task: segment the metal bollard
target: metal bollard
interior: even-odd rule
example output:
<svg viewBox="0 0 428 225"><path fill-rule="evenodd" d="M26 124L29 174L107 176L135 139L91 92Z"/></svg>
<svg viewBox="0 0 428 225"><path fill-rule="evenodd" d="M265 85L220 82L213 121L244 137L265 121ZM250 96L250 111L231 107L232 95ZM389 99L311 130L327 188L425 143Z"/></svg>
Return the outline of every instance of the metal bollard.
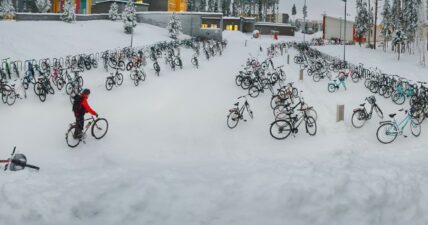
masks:
<svg viewBox="0 0 428 225"><path fill-rule="evenodd" d="M304 70L302 69L300 69L299 80L302 81L303 81L303 80L304 75L303 77L304 73L303 74Z"/></svg>
<svg viewBox="0 0 428 225"><path fill-rule="evenodd" d="M287 58L287 64L290 64L290 55L288 53Z"/></svg>

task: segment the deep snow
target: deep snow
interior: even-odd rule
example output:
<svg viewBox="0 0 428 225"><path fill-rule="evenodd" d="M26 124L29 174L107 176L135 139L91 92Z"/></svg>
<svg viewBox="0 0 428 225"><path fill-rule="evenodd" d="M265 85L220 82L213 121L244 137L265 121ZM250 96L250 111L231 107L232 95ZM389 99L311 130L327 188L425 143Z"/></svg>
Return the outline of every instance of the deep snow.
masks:
<svg viewBox="0 0 428 225"><path fill-rule="evenodd" d="M85 86L92 89L90 103L99 114L110 121L109 133L100 142L88 136L87 142L72 150L67 147L64 137L69 123L73 121L70 102L64 93L49 96L43 104L31 93L29 99L17 102L13 107L0 106L0 137L0 157L6 158L14 146L27 155L29 162L41 166L41 172L0 172L0 224L53 224L187 224L247 224L251 225L300 224L425 224L428 220L425 212L428 208L427 180L426 125L423 125L421 137L398 138L393 144L385 146L377 142L375 134L378 125L376 117L359 130L352 128L350 121L351 110L371 94L361 84L348 83L349 91L332 94L327 93L327 81L316 83L306 76L303 82L297 81L299 66L294 64L286 65L287 80L296 82L297 87L302 90L306 101L318 110L318 132L314 138L302 132L283 141L278 141L269 136L269 124L275 119L269 106L270 96L264 95L249 101L256 117L230 131L226 125L226 115L238 96L247 93L234 84L235 75L250 54L263 59L266 52L258 53L258 45L268 46L273 40L268 36L256 41L241 33L223 32L229 43L222 57L216 57L209 61L200 58L201 69L194 69L190 63L191 51L184 51L184 69L172 72L163 63L160 77L155 77L150 65L144 69L149 73L147 81L135 88L126 72L124 85L109 92L104 87L106 73L100 69L84 73ZM104 41L91 41L89 50L124 44L114 36L126 36L117 29L109 29L111 23L97 21L95 26L108 33ZM77 39L83 36L72 30L86 29L95 25L89 22L58 27L58 34L67 31ZM146 27L150 32L136 40L142 45L147 40L160 40L167 34L154 27ZM10 43L2 46L9 57L25 56L13 39L1 39ZM31 57L64 54L54 49L42 52L38 46L28 46ZM400 108L377 96L378 103L386 115ZM336 106L339 102L345 104L345 122L335 123ZM276 65L286 64L285 56L274 59ZM41 43L51 43L55 41L48 36ZM45 24L30 24L37 30ZM79 51L71 47L60 47L64 50ZM8 22L1 22L0 27L9 26ZM291 59L296 52L290 49ZM248 47L244 46L244 39L248 40ZM281 37L282 41L295 39Z"/></svg>

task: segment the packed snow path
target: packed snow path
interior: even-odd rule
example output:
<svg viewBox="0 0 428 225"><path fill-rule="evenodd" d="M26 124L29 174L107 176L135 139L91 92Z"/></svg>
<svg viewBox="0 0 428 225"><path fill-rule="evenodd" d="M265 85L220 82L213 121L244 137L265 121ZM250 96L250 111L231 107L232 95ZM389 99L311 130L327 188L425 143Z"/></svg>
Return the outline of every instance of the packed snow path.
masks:
<svg viewBox="0 0 428 225"><path fill-rule="evenodd" d="M28 157L29 162L41 166L39 174L28 171L0 173L0 224L38 224L42 225L59 224L157 224L161 225L226 224L273 225L294 224L423 224L427 222L428 197L426 124L423 125L421 137L398 138L392 145L381 145L376 139L377 120L373 119L360 130L353 129L350 122L351 111L370 94L361 83L348 83L348 91L331 94L327 92L327 81L316 83L306 77L303 82L297 81L299 66L292 64L286 66L287 80L296 82L307 102L318 110L318 132L314 138L302 132L283 141L278 141L269 136L269 125L274 119L269 105L270 97L266 94L250 101L255 118L231 130L226 127L226 115L238 96L247 93L234 84L235 75L250 54L257 56L259 45L268 46L272 39L252 40L243 34L224 32L229 44L222 57L216 57L208 62L200 57L201 69L194 69L190 63L190 51L184 51L184 69L172 72L162 63L161 77L154 76L151 68L147 66L148 80L138 87L134 86L125 72L124 84L108 93L104 86L106 74L101 69L84 73L85 85L92 90L89 102L98 113L109 120L109 132L100 142L88 136L87 142L72 150L65 144L65 133L73 118L69 101L65 93L51 96L42 104L32 92L28 100L18 102L12 107L0 106L0 137L0 158L7 158L14 145ZM395 112L399 107L377 96L379 105L386 114ZM336 104L345 104L346 113L345 122L335 123ZM285 56L274 59L276 65L287 63ZM244 39L249 39L248 46L244 48ZM296 52L291 50L291 59Z"/></svg>

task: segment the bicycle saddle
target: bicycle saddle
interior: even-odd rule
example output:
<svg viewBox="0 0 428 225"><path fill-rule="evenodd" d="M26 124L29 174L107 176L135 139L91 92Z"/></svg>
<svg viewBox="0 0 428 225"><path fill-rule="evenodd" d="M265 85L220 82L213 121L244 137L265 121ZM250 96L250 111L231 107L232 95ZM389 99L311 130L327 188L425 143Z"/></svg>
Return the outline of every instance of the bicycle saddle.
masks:
<svg viewBox="0 0 428 225"><path fill-rule="evenodd" d="M239 102L238 102L233 105L237 106L239 105Z"/></svg>
<svg viewBox="0 0 428 225"><path fill-rule="evenodd" d="M335 79L332 81L336 82L338 80Z"/></svg>
<svg viewBox="0 0 428 225"><path fill-rule="evenodd" d="M390 118L394 118L396 115L396 113L392 114L389 114L389 116Z"/></svg>
<svg viewBox="0 0 428 225"><path fill-rule="evenodd" d="M362 103L364 104L360 104L361 107L364 107L366 103Z"/></svg>

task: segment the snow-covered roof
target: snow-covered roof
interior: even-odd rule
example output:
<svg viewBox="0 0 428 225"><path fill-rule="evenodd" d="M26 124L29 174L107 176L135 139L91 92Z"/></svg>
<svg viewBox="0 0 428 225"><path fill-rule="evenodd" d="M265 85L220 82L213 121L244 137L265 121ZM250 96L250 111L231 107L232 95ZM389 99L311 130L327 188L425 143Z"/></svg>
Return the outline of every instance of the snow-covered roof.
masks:
<svg viewBox="0 0 428 225"><path fill-rule="evenodd" d="M221 16L222 18L223 14L222 13L206 12L177 12L159 11L148 11L144 12L137 12L140 14L171 14L173 13L178 14L182 14L199 15L208 15Z"/></svg>
<svg viewBox="0 0 428 225"><path fill-rule="evenodd" d="M223 19L236 19L240 20L242 18L238 17L234 17L226 16L227 17L223 17Z"/></svg>

